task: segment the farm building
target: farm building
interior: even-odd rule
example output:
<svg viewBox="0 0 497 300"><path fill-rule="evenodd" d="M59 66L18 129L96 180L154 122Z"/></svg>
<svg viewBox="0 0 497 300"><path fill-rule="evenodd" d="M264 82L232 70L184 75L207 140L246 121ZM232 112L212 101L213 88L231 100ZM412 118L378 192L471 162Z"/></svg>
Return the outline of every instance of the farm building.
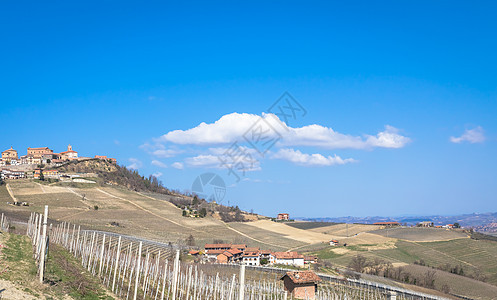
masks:
<svg viewBox="0 0 497 300"><path fill-rule="evenodd" d="M289 214L287 213L279 213L277 216L277 220L289 220Z"/></svg>
<svg viewBox="0 0 497 300"><path fill-rule="evenodd" d="M421 222L420 222L416 225L419 227L434 227L434 223L430 221L423 221Z"/></svg>
<svg viewBox="0 0 497 300"><path fill-rule="evenodd" d="M277 264L288 265L292 265L302 267L304 266L304 257L303 255L298 253L299 252L275 252L273 253L274 259L274 263Z"/></svg>
<svg viewBox="0 0 497 300"><path fill-rule="evenodd" d="M334 246L338 245L339 241L337 240L330 240L329 244L332 246Z"/></svg>
<svg viewBox="0 0 497 300"><path fill-rule="evenodd" d="M289 293L295 298L300 299L315 299L315 296L317 289L318 282L320 282L321 278L311 271L293 271L291 272L287 272L281 279L284 283L284 289Z"/></svg>

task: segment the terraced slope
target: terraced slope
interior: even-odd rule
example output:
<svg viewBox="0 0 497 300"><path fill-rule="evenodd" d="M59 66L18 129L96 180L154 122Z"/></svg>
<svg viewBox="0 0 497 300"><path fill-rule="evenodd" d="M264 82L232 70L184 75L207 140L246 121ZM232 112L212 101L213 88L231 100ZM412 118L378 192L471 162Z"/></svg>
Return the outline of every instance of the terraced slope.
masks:
<svg viewBox="0 0 497 300"><path fill-rule="evenodd" d="M3 187L0 191L0 197L5 199L0 204L0 211L14 211L19 214L28 215L30 211L42 212L44 205L50 205L50 217L55 220L79 224L89 229L111 231L134 236L139 236L153 240L176 243L183 243L190 234L194 236L197 245L201 246L205 243L209 243L216 239L228 242L245 243L267 249L286 250L295 244L295 240L279 236L279 243L270 243L270 236L277 237L274 233L258 227L253 233L247 234L236 229L236 223L231 227L219 220L211 217L201 218L190 218L182 217L181 210L167 201L157 199L149 195L140 194L126 189L113 186L99 187L70 187L40 184L29 180L9 181L10 187L19 201L25 201L29 203L30 207L18 207L5 204L10 198Z"/></svg>

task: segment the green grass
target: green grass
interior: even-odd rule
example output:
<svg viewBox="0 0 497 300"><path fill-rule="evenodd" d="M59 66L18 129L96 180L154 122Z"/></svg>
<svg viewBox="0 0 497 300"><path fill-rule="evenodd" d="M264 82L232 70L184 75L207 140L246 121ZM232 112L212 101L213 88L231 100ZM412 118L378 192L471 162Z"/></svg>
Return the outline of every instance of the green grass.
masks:
<svg viewBox="0 0 497 300"><path fill-rule="evenodd" d="M79 260L75 260L71 254L60 246L50 244L49 255L46 263L45 276L45 284L40 284L38 280L37 267L33 258L31 242L28 236L2 233L2 238L6 247L2 249L2 257L0 261L0 269L3 270L7 266L6 272L0 273L0 278L6 280L16 283L16 285L21 286L23 291L32 295L38 298L41 294L49 298L63 299L68 295L75 299L83 299L87 300L100 299L112 299L97 279L87 272L81 265Z"/></svg>
<svg viewBox="0 0 497 300"><path fill-rule="evenodd" d="M57 292L60 294L67 294L76 299L83 299L87 300L100 299L112 299L112 297L106 295L105 291L96 278L86 271L81 265L68 251L57 245L51 244L46 268L45 279L50 285L56 285L61 289Z"/></svg>
<svg viewBox="0 0 497 300"><path fill-rule="evenodd" d="M26 236L2 233L4 235L6 235L7 240L5 243L6 247L2 249L2 260L0 269L4 269L8 265L7 271L1 274L0 278L12 281L19 281L24 282L27 276L35 277L37 273L37 268L32 257L32 249L30 241Z"/></svg>

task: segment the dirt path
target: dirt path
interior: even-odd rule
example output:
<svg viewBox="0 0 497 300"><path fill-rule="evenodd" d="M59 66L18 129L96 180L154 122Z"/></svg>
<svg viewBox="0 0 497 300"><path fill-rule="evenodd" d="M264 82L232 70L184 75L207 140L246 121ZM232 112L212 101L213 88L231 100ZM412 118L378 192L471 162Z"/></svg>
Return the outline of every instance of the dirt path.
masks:
<svg viewBox="0 0 497 300"><path fill-rule="evenodd" d="M13 200L16 204L17 202L17 200L12 191L9 184L7 182L6 187L6 188L10 196Z"/></svg>
<svg viewBox="0 0 497 300"><path fill-rule="evenodd" d="M37 298L17 288L12 282L2 279L0 279L0 298L3 299L11 299L15 300L26 299L31 299L36 300Z"/></svg>

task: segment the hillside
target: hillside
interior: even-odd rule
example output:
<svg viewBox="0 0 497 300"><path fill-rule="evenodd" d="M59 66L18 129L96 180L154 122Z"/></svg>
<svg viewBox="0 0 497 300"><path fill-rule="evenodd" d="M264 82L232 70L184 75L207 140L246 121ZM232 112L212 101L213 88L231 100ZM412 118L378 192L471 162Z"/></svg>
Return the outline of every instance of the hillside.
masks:
<svg viewBox="0 0 497 300"><path fill-rule="evenodd" d="M193 246L200 247L205 243L220 241L235 243L245 243L251 246L276 251L295 250L320 257L320 263L315 267L325 272L335 267L346 268L357 255L362 255L370 261L380 260L392 264L393 268L402 268L402 274L410 274L411 278L420 270L416 267L437 268L436 289L448 289L454 293L470 297L481 295L480 299L490 299L486 296L496 291L497 279L497 242L489 240L477 240L469 238L467 234L461 231L430 228L399 228L385 229L379 226L359 224L332 224L304 222L280 223L264 220L249 222L223 222L215 213L207 215L203 218L184 217L180 208L172 203L176 199L193 199L188 197L131 190L122 186L105 184L77 184L49 183L30 180L6 181L14 197L21 201L29 202L29 206L14 206L6 203L13 202L6 185L0 186L0 211L6 213L10 218L25 221L32 211L41 212L44 205L50 205L50 218L55 222L68 222L88 228L136 236L167 243L182 244L191 243L190 234L193 238ZM475 286L473 290L462 290L450 280L454 275L463 286ZM449 273L450 269L458 266L464 270L464 276ZM332 239L339 240L339 246L330 246L327 242ZM468 277L478 278L478 284L470 285L472 279Z"/></svg>

